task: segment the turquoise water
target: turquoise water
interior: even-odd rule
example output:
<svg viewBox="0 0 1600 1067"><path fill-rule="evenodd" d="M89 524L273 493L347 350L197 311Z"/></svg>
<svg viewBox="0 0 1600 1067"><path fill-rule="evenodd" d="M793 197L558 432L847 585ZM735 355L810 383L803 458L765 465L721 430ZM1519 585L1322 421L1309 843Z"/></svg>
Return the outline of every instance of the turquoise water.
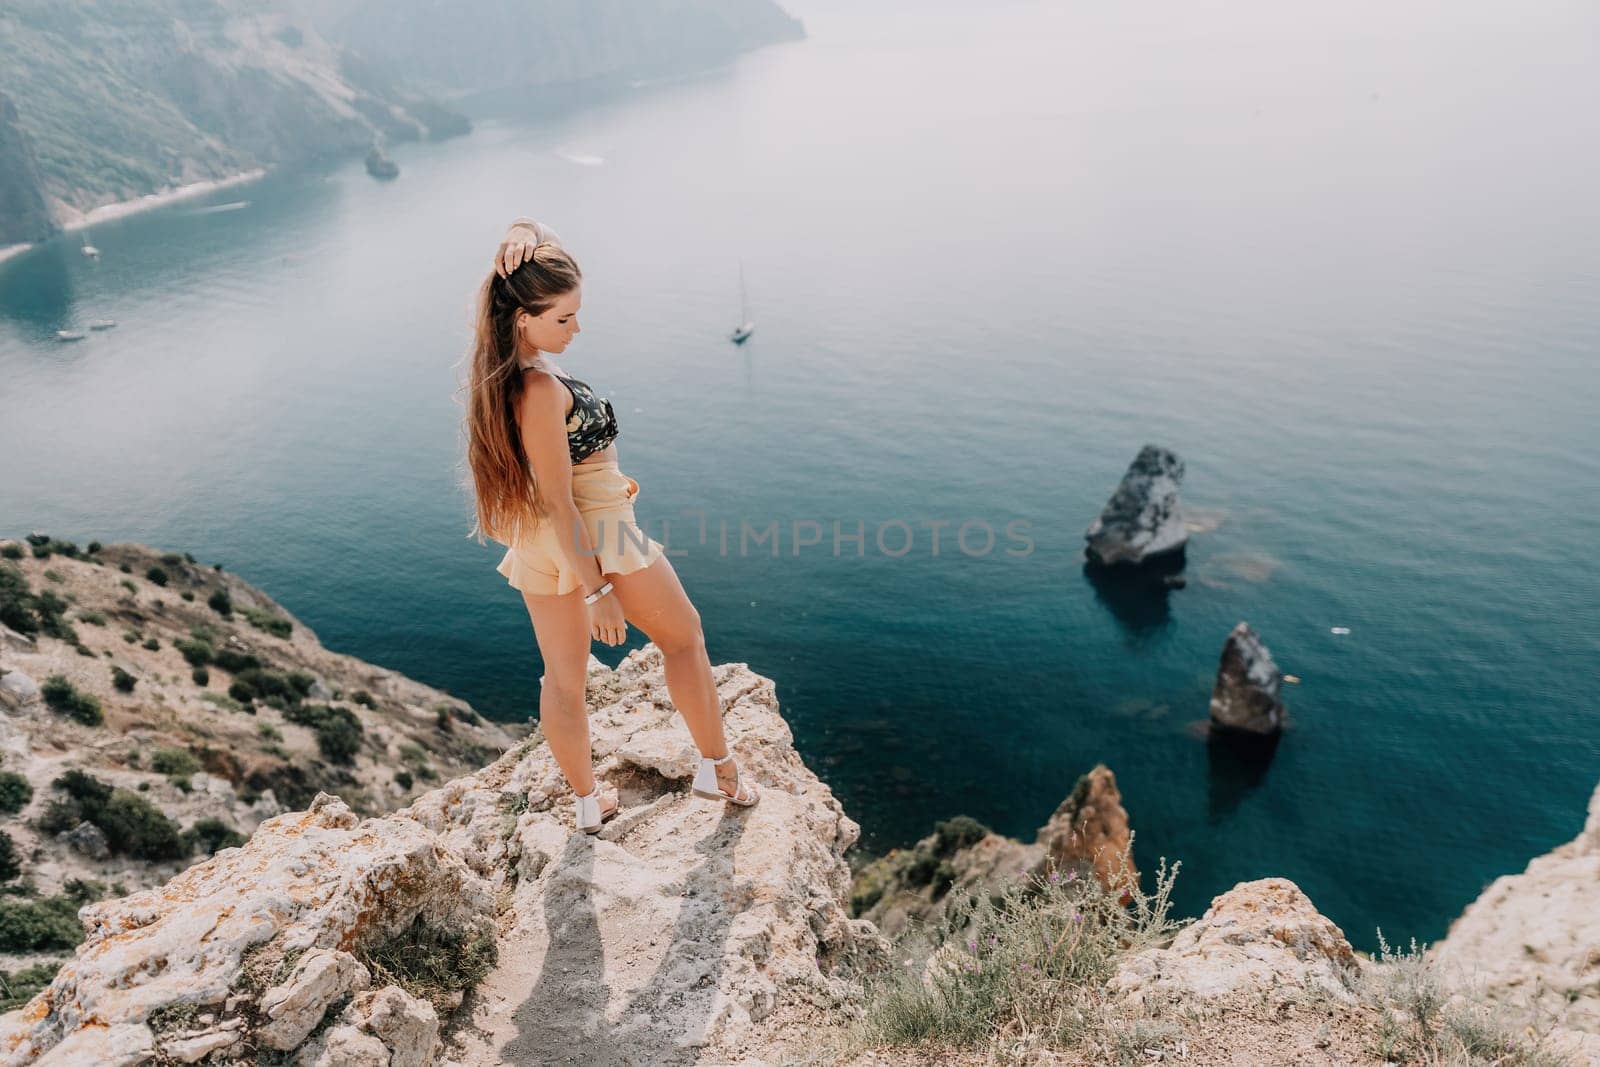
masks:
<svg viewBox="0 0 1600 1067"><path fill-rule="evenodd" d="M208 201L93 228L98 264L63 241L0 267L0 533L148 542L222 563L271 592L333 647L439 685L506 719L534 713L540 664L522 602L494 571L501 550L468 541L456 393L471 293L507 220L538 212L559 227L586 270L582 334L562 362L614 400L641 521L670 546L718 661L742 660L773 679L801 753L863 825L868 849L907 844L957 812L1026 838L1095 761L1117 771L1144 863L1180 858L1179 905L1191 914L1239 879L1290 876L1357 941L1437 936L1488 881L1574 835L1600 771L1600 582L1591 559L1600 529L1596 348L1600 338L1596 16L1582 5L1448 15L1367 5L1196 18L1028 2L986 6L797 4L811 39L749 55L732 68L558 115L487 114L470 139L397 148L400 181L376 184L355 164L221 192ZM1159 598L1092 584L1081 570L1082 531L1145 441L1172 446L1188 461L1187 502L1215 528L1192 541L1187 589ZM1287 672L1292 727L1265 770L1214 762L1197 734L1224 637L1241 618L1256 626ZM729 345L742 257L758 332L742 350ZM73 346L53 331L105 316L121 325ZM739 549L739 530L777 521L781 540ZM833 555L832 523L867 536ZM824 537L792 552L793 523Z"/></svg>

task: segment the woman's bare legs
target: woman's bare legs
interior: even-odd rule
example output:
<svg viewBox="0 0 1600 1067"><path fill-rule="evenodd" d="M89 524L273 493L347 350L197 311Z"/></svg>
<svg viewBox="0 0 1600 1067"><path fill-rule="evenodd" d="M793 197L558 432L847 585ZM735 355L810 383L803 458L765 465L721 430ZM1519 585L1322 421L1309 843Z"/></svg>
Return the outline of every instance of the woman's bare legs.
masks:
<svg viewBox="0 0 1600 1067"><path fill-rule="evenodd" d="M540 696L540 727L556 761L574 792L585 797L595 789L586 705L586 677L590 647L589 616L580 589L561 596L524 594L545 667ZM615 798L601 797L601 815L615 808Z"/></svg>
<svg viewBox="0 0 1600 1067"><path fill-rule="evenodd" d="M715 759L728 755L720 705L708 657L699 614L690 601L668 559L663 555L648 567L625 574L606 574L613 585L613 594L620 598L626 620L643 631L662 653L669 696L682 716L701 755ZM720 788L731 796L740 785L734 760L715 768ZM753 795L754 787L745 783L742 788Z"/></svg>

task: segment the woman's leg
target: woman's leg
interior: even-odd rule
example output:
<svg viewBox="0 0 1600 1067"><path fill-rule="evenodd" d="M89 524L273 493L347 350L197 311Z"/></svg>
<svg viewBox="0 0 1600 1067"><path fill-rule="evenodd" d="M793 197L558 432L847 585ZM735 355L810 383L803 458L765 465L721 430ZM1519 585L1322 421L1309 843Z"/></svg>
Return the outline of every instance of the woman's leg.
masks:
<svg viewBox="0 0 1600 1067"><path fill-rule="evenodd" d="M588 796L595 789L586 705L586 677L590 646L589 617L579 589L560 596L523 593L545 667L540 696L540 726L550 750L568 782L578 795ZM602 800L602 813L611 809L615 802L608 798Z"/></svg>
<svg viewBox="0 0 1600 1067"><path fill-rule="evenodd" d="M728 753L723 727L721 708L709 662L699 614L690 601L668 559L664 555L649 566L626 574L607 574L622 605L626 621L642 630L662 652L669 695L682 716L702 756L720 758ZM732 761L716 768L719 784L730 795L737 785L737 769Z"/></svg>

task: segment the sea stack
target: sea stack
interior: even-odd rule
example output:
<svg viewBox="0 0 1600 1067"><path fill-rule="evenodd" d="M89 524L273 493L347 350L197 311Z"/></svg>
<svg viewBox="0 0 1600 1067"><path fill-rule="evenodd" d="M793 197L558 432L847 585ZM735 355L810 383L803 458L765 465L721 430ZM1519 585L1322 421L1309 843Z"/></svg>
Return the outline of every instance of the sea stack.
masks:
<svg viewBox="0 0 1600 1067"><path fill-rule="evenodd" d="M1183 461L1169 449L1147 444L1133 461L1107 505L1086 531L1086 554L1091 562L1106 565L1129 564L1137 566L1153 559L1181 554L1189 538L1177 496L1185 470Z"/></svg>
<svg viewBox="0 0 1600 1067"><path fill-rule="evenodd" d="M1214 729L1264 737L1276 735L1281 731L1286 711L1279 695L1284 677L1257 633L1245 622L1240 622L1230 634L1223 649L1218 673L1210 703L1210 723Z"/></svg>
<svg viewBox="0 0 1600 1067"><path fill-rule="evenodd" d="M1138 875L1132 859L1130 822L1112 771L1101 763L1079 778L1073 791L1058 807L1049 820L1037 833L1037 842L1045 851L1035 873L1046 874L1052 870L1069 870L1080 867L1093 872L1106 889L1122 890L1125 904L1129 898L1128 885L1137 882Z"/></svg>

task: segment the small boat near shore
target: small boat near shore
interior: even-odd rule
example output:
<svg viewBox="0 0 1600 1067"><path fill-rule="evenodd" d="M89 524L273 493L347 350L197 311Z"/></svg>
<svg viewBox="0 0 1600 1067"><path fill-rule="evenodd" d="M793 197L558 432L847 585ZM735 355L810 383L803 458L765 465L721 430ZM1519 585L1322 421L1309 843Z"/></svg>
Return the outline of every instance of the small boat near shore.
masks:
<svg viewBox="0 0 1600 1067"><path fill-rule="evenodd" d="M88 325L91 331L102 331L114 328L117 324L115 320L107 319L98 319L90 322Z"/></svg>
<svg viewBox="0 0 1600 1067"><path fill-rule="evenodd" d="M80 341L86 338L87 334L83 331L79 330L64 330L56 330L56 338L62 342L71 342Z"/></svg>

